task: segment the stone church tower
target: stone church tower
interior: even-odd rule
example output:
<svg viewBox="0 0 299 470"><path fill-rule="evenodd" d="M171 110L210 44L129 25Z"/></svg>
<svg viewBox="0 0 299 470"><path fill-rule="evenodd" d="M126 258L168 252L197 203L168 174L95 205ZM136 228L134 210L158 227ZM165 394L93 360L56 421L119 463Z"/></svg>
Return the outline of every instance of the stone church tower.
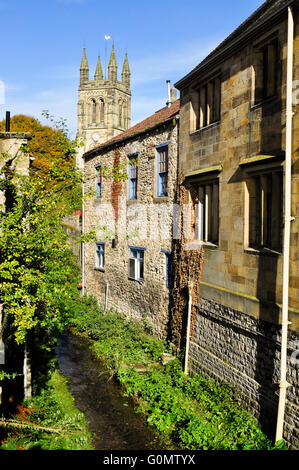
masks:
<svg viewBox="0 0 299 470"><path fill-rule="evenodd" d="M80 78L78 108L78 127L77 136L84 144L79 148L77 158L77 164L79 168L83 168L82 154L99 144L104 142L129 128L131 123L131 101L130 78L130 71L127 54L125 54L121 77L121 81L118 81L117 72L117 63L113 44L108 67L108 77L104 76L99 56L93 81L89 79L89 68L85 49L84 47L80 70Z"/></svg>

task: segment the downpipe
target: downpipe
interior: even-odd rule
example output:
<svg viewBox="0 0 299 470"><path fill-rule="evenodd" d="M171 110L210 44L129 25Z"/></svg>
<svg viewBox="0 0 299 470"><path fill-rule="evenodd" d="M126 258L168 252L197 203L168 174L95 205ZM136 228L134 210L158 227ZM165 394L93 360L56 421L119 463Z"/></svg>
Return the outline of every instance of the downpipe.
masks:
<svg viewBox="0 0 299 470"><path fill-rule="evenodd" d="M285 218L284 223L283 262L283 288L282 311L282 318L281 357L280 372L279 395L276 434L276 442L283 438L283 433L285 409L287 387L290 385L286 380L287 366L287 338L289 321L288 320L288 305L289 283L289 256L290 242L291 210L291 170L292 148L292 122L293 118L292 105L293 58L294 22L292 7L288 7L288 29L287 52L287 76L286 99L286 133L285 156L285 196L284 200L285 204L284 211Z"/></svg>
<svg viewBox="0 0 299 470"><path fill-rule="evenodd" d="M81 241L81 273L82 285L81 296L84 296L85 290L85 246L84 241ZM81 236L84 235L85 231L85 199L84 201L85 196L85 192L84 179L85 175L84 170L84 163L83 165L83 169L82 194L82 221Z"/></svg>

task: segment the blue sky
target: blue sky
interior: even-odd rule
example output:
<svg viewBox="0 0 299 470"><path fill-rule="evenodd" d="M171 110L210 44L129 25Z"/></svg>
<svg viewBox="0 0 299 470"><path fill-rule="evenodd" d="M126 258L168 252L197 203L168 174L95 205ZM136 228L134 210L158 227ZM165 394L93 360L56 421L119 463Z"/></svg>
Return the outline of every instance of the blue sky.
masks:
<svg viewBox="0 0 299 470"><path fill-rule="evenodd" d="M0 28L2 40L0 70L0 79L5 85L4 103L0 103L0 119L4 118L6 110L10 110L12 115L21 113L36 117L42 121L41 112L46 109L57 118L64 117L72 134L76 132L79 71L83 47L86 47L91 77L94 73L98 54L100 53L103 70L105 63L105 44L107 47L109 60L112 42L114 42L120 77L124 56L127 50L131 72L132 94L132 125L140 121L165 105L167 98L166 79L171 80L171 85L181 78L193 68L212 50L257 8L262 4L264 0L214 0L209 2L205 0L104 0L0 0ZM105 42L104 35L110 35L111 39Z"/></svg>

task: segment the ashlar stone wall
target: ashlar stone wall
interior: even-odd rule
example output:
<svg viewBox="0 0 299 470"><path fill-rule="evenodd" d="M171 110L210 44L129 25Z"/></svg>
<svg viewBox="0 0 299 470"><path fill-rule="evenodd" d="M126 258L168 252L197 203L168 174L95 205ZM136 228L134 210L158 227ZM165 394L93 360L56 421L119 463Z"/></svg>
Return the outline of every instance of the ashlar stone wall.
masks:
<svg viewBox="0 0 299 470"><path fill-rule="evenodd" d="M261 248L248 246L248 226L252 222L248 217L247 180L249 172L255 170L255 175L266 174L273 168L281 168L283 182L284 167L286 104L287 14L280 22L262 31L240 49L214 65L211 59L209 67L181 88L179 163L180 184L186 189L191 204L197 203L192 191L212 169L217 170L211 173L219 184L219 234L217 242L204 244L199 292L200 298L192 308L192 333L190 347L190 369L192 373L199 373L232 383L239 391L244 405L254 412L272 438L275 432L278 402L281 335L282 275L282 249ZM291 214L294 218L291 224L289 302L289 324L287 362L287 380L290 385L287 390L284 437L291 448L299 448L298 376L299 372L298 352L299 348L299 273L298 269L299 199L299 158L299 106L296 98L293 109L292 198ZM276 59L277 79L277 94L258 103L254 101L255 48L269 37L278 40L278 54ZM215 75L221 78L221 110L219 121L198 129L194 129L195 96L202 83ZM298 90L299 70L299 12L295 9L294 72L294 88ZM190 240L195 247L196 237L193 221ZM180 292L186 292L182 284ZM283 213L280 218L283 225ZM274 214L278 207L273 207Z"/></svg>

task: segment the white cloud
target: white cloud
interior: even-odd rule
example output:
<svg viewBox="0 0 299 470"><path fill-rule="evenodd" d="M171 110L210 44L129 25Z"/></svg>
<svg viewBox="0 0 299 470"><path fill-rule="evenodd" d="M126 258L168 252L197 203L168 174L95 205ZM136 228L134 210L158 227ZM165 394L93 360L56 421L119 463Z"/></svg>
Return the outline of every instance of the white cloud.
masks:
<svg viewBox="0 0 299 470"><path fill-rule="evenodd" d="M152 56L147 56L139 60L135 60L130 64L132 77L132 86L138 86L155 81L160 80L170 79L174 76L180 78L191 70L205 58L219 43L219 38L213 40L208 44L193 44L187 43L174 51L169 53L164 52L160 55Z"/></svg>

